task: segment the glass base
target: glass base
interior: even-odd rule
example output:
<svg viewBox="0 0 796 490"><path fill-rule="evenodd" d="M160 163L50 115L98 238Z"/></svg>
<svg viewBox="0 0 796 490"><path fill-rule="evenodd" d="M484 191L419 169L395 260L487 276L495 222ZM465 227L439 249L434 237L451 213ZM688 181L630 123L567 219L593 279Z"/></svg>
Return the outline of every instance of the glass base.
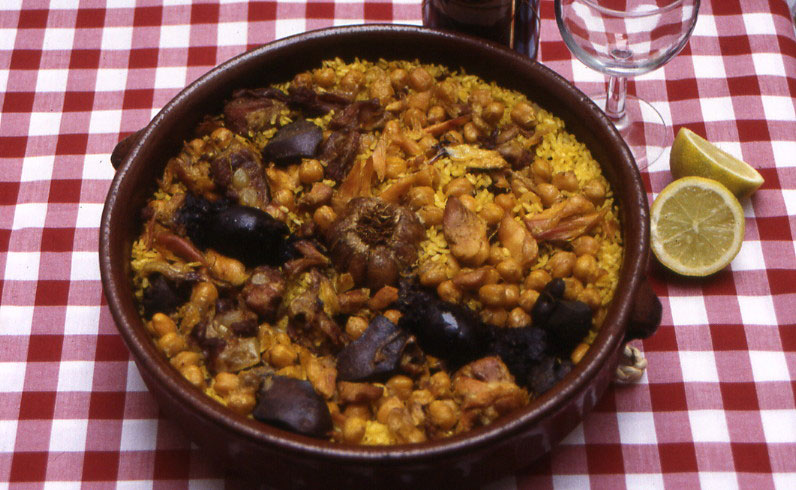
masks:
<svg viewBox="0 0 796 490"><path fill-rule="evenodd" d="M632 152L639 170L643 170L659 158L668 144L668 129L660 113L651 105L647 102L629 94L626 97L624 117L618 120L612 120ZM601 109L605 110L606 95L599 95L590 97Z"/></svg>

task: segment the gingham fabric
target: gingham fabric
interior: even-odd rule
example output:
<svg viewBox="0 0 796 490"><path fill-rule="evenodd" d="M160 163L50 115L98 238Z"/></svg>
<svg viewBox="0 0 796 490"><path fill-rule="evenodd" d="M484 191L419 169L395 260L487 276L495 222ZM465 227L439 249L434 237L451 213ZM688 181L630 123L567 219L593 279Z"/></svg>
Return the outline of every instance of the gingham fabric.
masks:
<svg viewBox="0 0 796 490"><path fill-rule="evenodd" d="M182 0L1 0L0 5L0 401L0 488L22 484L32 487L143 487L212 488L249 486L206 455L158 411L117 333L102 294L97 257L99 219L112 174L108 156L119 138L142 127L180 89L217 64L249 48L308 29L366 22L420 23L420 1L224 1L219 3ZM796 148L796 38L786 0L704 0L691 44L665 67L630 82L628 90L653 103L676 130L685 125L757 167L767 182L745 203L746 235L742 250L729 268L707 279L685 280L654 266L650 278L664 305L663 323L654 338L637 343L649 361L648 371L639 384L612 386L592 413L550 454L494 485L498 488L624 488L796 488ZM573 59L555 27L552 0L543 0L540 60L590 94L604 90L603 77ZM642 174L651 200L671 179L667 153Z"/></svg>

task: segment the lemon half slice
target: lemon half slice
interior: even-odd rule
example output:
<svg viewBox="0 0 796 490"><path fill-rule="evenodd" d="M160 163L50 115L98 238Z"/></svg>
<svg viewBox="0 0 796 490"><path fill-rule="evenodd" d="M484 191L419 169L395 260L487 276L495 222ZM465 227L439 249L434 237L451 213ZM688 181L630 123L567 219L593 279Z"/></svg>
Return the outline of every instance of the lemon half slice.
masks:
<svg viewBox="0 0 796 490"><path fill-rule="evenodd" d="M651 241L653 253L663 265L680 274L690 276L706 276L721 270L729 264L740 250L745 228L743 209L733 194L725 187L714 180L693 176L676 180L663 189L654 202L651 209Z"/></svg>
<svg viewBox="0 0 796 490"><path fill-rule="evenodd" d="M672 147L670 157L670 167L673 177L677 179L687 176L700 176L718 181L730 190L739 200L749 196L763 184L764 180L760 173L751 166L727 153L688 129L683 127L679 130Z"/></svg>

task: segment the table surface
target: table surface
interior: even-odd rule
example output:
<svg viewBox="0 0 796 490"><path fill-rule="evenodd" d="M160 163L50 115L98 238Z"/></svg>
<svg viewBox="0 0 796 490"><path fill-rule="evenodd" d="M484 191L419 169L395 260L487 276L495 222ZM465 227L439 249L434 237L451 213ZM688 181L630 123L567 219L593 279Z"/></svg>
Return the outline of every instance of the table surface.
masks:
<svg viewBox="0 0 796 490"><path fill-rule="evenodd" d="M98 223L113 172L108 155L120 137L142 127L182 88L214 66L252 47L313 28L368 22L420 23L420 1L224 1L219 4L195 1L3 0L0 12L0 408L0 488L26 481L30 486L79 486L83 481L102 488L115 481L135 488L154 485L201 488L245 485L195 446L158 411L114 326L102 293L98 264ZM663 303L663 321L655 337L638 343L650 363L646 375L635 385L612 386L591 414L549 455L495 485L500 488L555 487L626 487L796 488L796 168L796 38L785 0L705 0L690 44L665 67L629 82L630 91L653 103L676 130L685 125L758 168L766 183L744 206L746 234L742 250L729 268L707 279L683 280L653 266L652 282ZM552 1L542 0L542 36L540 60L590 94L605 90L602 76L574 60L561 40L554 21ZM667 153L642 174L650 201L671 179Z"/></svg>

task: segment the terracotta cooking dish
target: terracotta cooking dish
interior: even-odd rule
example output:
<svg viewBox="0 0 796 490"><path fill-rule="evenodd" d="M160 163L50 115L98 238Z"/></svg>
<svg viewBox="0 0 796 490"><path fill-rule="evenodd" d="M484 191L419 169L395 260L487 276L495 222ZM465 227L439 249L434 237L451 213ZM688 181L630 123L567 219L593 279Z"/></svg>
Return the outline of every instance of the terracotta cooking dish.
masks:
<svg viewBox="0 0 796 490"><path fill-rule="evenodd" d="M165 414L182 427L191 439L232 466L246 470L267 486L279 487L336 487L363 484L392 487L407 485L443 488L478 485L522 468L560 441L598 401L612 377L624 342L651 334L660 318L648 318L659 304L644 280L649 251L648 208L645 191L629 150L610 122L588 98L556 73L509 50L473 38L408 26L367 25L314 31L262 46L220 65L179 93L145 128L120 143L112 157L118 169L109 192L101 222L100 261L103 286L113 317L146 383ZM234 88L263 86L292 79L294 74L320 65L322 60L334 57L374 59L415 59L459 68L523 93L566 122L567 129L588 145L615 191L620 210L625 249L618 288L601 331L585 358L556 386L526 407L488 426L452 438L419 444L387 447L365 447L341 445L293 434L232 413L190 385L155 347L138 314L131 286L130 247L140 229L139 215L169 157L175 155L203 114L218 113Z"/></svg>

